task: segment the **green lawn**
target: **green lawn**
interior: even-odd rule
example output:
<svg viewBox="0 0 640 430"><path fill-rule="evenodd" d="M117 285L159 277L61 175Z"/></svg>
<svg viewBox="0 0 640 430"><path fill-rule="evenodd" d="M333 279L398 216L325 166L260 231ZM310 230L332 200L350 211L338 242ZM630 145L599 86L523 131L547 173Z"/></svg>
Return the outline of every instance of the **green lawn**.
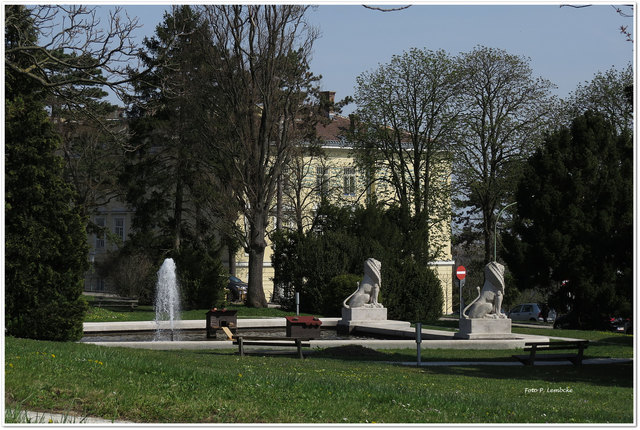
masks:
<svg viewBox="0 0 640 430"><path fill-rule="evenodd" d="M499 366L408 367L397 364L403 361L415 361L415 349L375 351L363 348L331 348L310 353L302 360L284 355L255 355L239 358L235 350L209 351L157 351L28 340L8 337L5 341L5 401L8 423L21 409L67 413L146 423L368 423L633 423L633 364L517 367ZM515 332L588 339L592 342L586 352L587 357L633 358L633 337L614 333L513 327ZM422 361L513 361L510 356L518 350L454 350L422 349ZM134 311L116 312L93 307L86 321L153 320L152 307L141 307ZM253 309L242 306L228 306L238 310L239 317L263 317L291 315L276 309ZM207 310L183 312L182 319L204 319ZM457 322L441 321L429 327L452 329Z"/></svg>
<svg viewBox="0 0 640 430"><path fill-rule="evenodd" d="M23 409L67 412L73 411L81 415L142 422L243 423L261 422L286 423L493 423L631 423L633 419L633 366L629 364L607 365L520 367L466 366L462 367L404 367L392 362L415 360L415 350L383 351L362 350L361 356L330 349L311 354L303 360L285 356L237 356L235 351L154 351L19 339L5 338L5 405L10 410ZM508 359L513 351L423 350L423 360L468 359ZM620 348L632 354L631 336L624 336ZM596 340L591 352L597 352Z"/></svg>

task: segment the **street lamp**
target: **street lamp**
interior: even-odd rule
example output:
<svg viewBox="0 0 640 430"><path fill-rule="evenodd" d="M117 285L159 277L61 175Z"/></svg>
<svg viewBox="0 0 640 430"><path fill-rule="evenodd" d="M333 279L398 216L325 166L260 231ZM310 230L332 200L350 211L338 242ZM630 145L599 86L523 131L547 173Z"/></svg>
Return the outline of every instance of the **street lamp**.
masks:
<svg viewBox="0 0 640 430"><path fill-rule="evenodd" d="M497 261L497 225L501 215L507 208L516 204L516 202L514 202L504 207L497 215L494 227L494 261L498 262Z"/></svg>

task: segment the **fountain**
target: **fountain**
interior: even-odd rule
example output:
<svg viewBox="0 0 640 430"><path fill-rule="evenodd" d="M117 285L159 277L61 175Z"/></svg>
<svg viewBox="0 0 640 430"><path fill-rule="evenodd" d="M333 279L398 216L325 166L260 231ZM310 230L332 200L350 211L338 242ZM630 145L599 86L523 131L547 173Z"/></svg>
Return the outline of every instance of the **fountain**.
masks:
<svg viewBox="0 0 640 430"><path fill-rule="evenodd" d="M176 267L173 258L166 258L158 272L158 278L156 286L155 311L156 334L154 340L156 341L167 340L167 330L169 333L172 342L175 336L175 324L180 318L180 299L176 274Z"/></svg>

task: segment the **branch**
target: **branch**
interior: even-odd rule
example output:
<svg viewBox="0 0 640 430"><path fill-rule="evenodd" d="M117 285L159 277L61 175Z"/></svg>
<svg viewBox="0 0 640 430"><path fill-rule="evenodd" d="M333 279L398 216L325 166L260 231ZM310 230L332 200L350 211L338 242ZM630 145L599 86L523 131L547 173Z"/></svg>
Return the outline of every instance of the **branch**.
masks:
<svg viewBox="0 0 640 430"><path fill-rule="evenodd" d="M362 6L368 9L384 12L391 12L403 10L407 9L412 6L410 5L395 8L391 8L387 9L388 8L383 8L372 6L364 5Z"/></svg>

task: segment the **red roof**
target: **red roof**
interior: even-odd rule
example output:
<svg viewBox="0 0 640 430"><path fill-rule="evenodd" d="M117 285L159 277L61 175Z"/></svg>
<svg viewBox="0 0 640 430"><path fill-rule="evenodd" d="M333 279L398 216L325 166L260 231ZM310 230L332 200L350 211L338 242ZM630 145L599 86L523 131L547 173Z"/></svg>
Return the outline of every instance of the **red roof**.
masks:
<svg viewBox="0 0 640 430"><path fill-rule="evenodd" d="M345 131L349 129L350 123L349 118L344 117L340 116L336 116L327 124L319 123L316 127L316 131L318 138L324 141L337 141L341 140L341 136L345 134Z"/></svg>

